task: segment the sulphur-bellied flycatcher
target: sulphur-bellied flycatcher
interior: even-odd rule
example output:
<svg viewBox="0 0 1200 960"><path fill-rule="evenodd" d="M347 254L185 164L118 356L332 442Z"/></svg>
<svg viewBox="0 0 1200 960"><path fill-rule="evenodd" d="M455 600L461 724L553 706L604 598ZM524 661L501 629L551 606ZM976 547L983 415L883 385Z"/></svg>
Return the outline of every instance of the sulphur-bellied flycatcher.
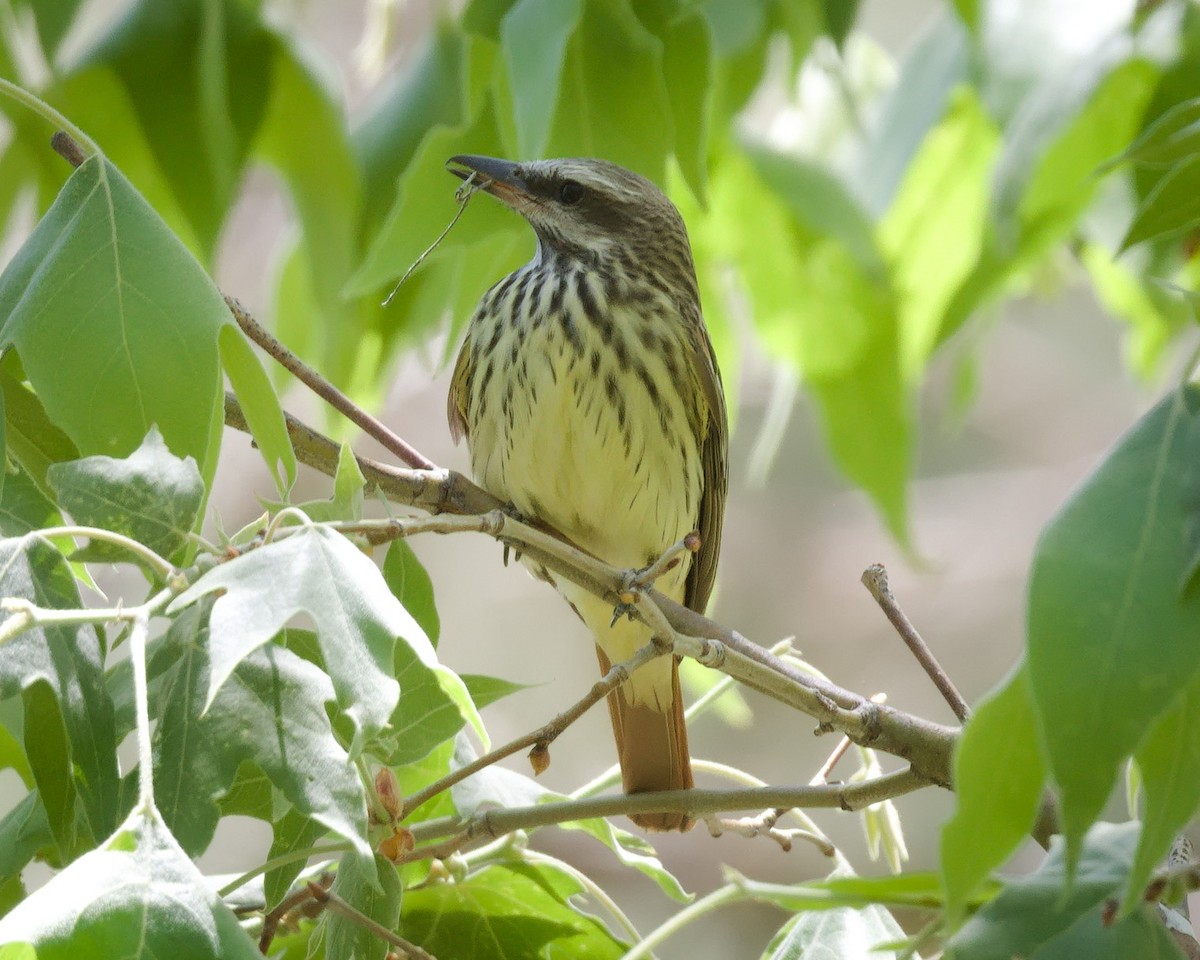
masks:
<svg viewBox="0 0 1200 960"><path fill-rule="evenodd" d="M609 162L595 159L564 159L517 163L481 156L456 156L448 164L464 180L473 174L488 192L525 217L538 237L535 257L487 291L471 320L453 375L448 406L454 440L467 436L475 481L529 518L546 522L591 554L617 567L640 569L693 530L699 530L702 545L656 582L662 592L702 613L714 583L727 485L727 421L720 374L702 316L691 250L683 221L672 202L648 179ZM676 657L661 657L642 666L608 700L626 792L691 788L693 784ZM628 658L651 637L641 622L613 618L613 607L564 578L550 577L595 636L601 669ZM651 829L688 829L687 817L669 813L633 816L634 822Z"/></svg>

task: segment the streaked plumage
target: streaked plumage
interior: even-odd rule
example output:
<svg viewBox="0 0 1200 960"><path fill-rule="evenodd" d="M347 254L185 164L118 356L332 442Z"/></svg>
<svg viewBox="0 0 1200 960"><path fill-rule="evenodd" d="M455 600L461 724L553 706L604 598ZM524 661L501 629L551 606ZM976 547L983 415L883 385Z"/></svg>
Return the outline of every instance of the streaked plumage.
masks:
<svg viewBox="0 0 1200 960"><path fill-rule="evenodd" d="M606 161L581 158L514 164L482 157L456 157L450 162L491 180L487 190L526 217L538 236L535 259L488 290L473 317L454 372L449 400L450 427L455 439L467 436L476 482L529 517L544 521L593 554L618 567L640 569L693 529L701 531L702 547L695 559L688 555L656 584L664 593L702 612L712 588L720 542L727 473L726 414L717 364L703 322L685 225L672 203L648 180ZM675 659L663 657L641 668L609 702L626 789L631 792L692 786ZM602 669L631 655L650 638L647 627L624 619L611 626L612 606L567 581L551 577L596 637ZM641 825L661 829L687 828L678 815L634 817Z"/></svg>

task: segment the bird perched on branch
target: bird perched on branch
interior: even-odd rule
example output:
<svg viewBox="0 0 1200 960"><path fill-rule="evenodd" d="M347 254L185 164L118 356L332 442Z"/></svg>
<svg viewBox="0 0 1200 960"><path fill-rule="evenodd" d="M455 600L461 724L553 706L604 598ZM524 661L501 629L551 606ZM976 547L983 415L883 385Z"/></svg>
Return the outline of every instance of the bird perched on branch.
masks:
<svg viewBox="0 0 1200 960"><path fill-rule="evenodd" d="M448 404L452 436L467 438L475 481L532 520L543 521L598 558L623 569L645 568L694 529L701 535L698 554L687 553L655 583L663 593L702 613L714 584L727 484L727 420L719 370L702 316L691 250L683 221L673 203L648 179L605 160L561 159L519 163L479 156L455 156L448 163L452 173L475 183L527 219L537 237L537 252L531 261L487 291L472 318L453 375ZM630 793L692 787L693 781L675 656L648 661L608 698L625 790ZM642 622L616 617L611 605L564 578L548 575L594 635L601 669L626 659L652 639ZM635 814L632 820L648 829L686 830L692 823L683 813Z"/></svg>

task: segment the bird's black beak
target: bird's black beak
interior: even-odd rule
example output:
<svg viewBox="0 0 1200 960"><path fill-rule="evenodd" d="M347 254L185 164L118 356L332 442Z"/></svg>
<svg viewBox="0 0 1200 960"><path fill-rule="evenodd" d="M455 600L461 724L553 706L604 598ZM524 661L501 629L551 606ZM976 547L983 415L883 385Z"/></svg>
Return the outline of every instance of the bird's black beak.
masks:
<svg viewBox="0 0 1200 960"><path fill-rule="evenodd" d="M505 202L511 204L516 201L529 196L528 186L516 173L520 165L513 162L496 158L474 155L458 155L447 160L447 169L453 174L465 181L474 175L476 183L488 192Z"/></svg>

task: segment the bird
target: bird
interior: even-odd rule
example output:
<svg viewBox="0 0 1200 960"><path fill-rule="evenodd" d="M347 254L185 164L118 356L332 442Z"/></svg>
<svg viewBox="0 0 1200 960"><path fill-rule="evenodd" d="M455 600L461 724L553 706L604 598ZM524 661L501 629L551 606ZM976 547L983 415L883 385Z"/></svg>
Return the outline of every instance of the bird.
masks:
<svg viewBox="0 0 1200 960"><path fill-rule="evenodd" d="M474 481L527 519L547 525L590 554L620 569L642 570L694 530L699 533L699 551L687 553L654 584L665 595L703 614L714 585L727 490L728 426L721 374L702 313L693 256L684 222L675 205L651 180L612 162L591 157L516 161L461 154L447 161L448 170L523 216L537 237L533 259L489 288L471 317L451 378L447 414L454 443L466 437ZM607 697L625 793L692 788L693 779L676 656L647 661ZM644 623L615 615L613 606L572 582L542 570L592 632L602 674L653 639ZM630 814L643 829L686 831L694 821L682 812Z"/></svg>

